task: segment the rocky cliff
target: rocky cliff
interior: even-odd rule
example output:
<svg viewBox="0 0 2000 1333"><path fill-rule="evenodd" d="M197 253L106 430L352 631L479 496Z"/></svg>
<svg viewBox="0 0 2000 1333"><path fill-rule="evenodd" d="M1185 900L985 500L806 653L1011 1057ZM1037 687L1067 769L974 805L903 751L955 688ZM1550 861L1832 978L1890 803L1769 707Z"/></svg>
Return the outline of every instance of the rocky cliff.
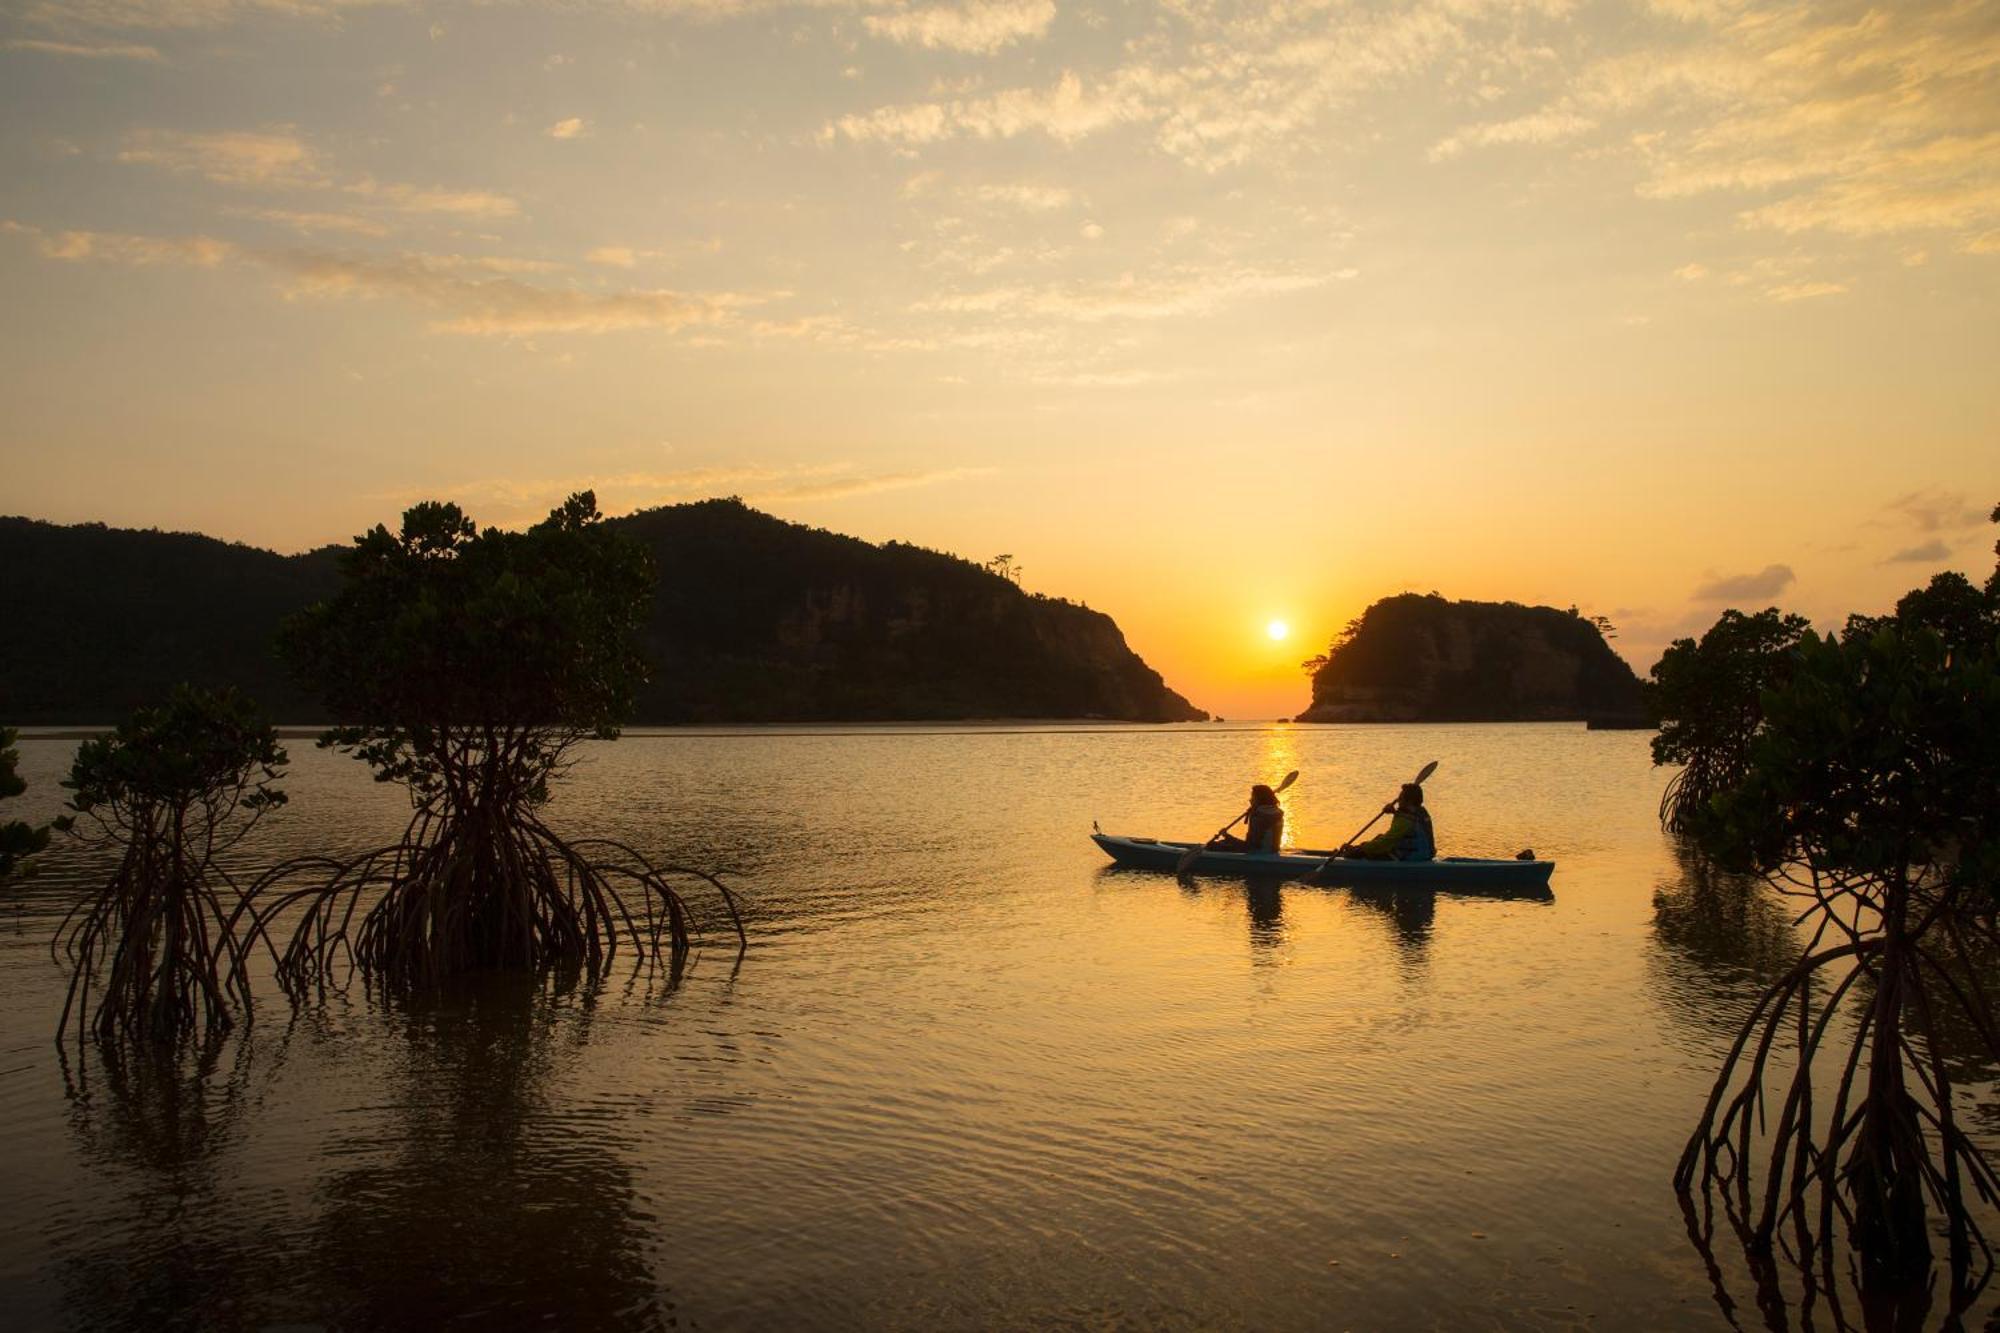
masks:
<svg viewBox="0 0 2000 1333"><path fill-rule="evenodd" d="M715 500L642 512L612 522L650 549L660 581L647 644L657 670L632 721L933 720L979 717L1072 717L1164 721L1205 717L1132 652L1111 618L1069 602L1026 594L1005 578L962 559L894 542L882 546L777 520L735 501ZM316 703L293 684L270 650L281 619L331 593L338 579L334 548L289 557L196 535L0 520L0 718L9 723L101 723L162 694L176 682L241 685L285 723L324 721Z"/></svg>
<svg viewBox="0 0 2000 1333"><path fill-rule="evenodd" d="M1638 715L1643 711L1640 683L1630 667L1609 647L1598 625L1572 611L1507 603L1451 601L1435 595L1404 594L1376 602L1344 631L1325 656L1308 664L1313 680L1313 702L1300 721L1456 721L1567 720Z"/></svg>

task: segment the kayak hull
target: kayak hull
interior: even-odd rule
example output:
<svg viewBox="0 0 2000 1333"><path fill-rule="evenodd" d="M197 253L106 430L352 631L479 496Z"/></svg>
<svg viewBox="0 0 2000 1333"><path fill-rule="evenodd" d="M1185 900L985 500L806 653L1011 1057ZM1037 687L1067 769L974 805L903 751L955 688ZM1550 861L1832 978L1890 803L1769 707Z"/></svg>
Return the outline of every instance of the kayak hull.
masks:
<svg viewBox="0 0 2000 1333"><path fill-rule="evenodd" d="M1328 885L1547 895L1554 862L1452 857L1422 863L1334 859L1329 852L1295 849L1282 853L1251 853L1203 850L1189 869L1193 873L1310 880ZM1094 833L1093 840L1119 867L1172 873L1194 843Z"/></svg>

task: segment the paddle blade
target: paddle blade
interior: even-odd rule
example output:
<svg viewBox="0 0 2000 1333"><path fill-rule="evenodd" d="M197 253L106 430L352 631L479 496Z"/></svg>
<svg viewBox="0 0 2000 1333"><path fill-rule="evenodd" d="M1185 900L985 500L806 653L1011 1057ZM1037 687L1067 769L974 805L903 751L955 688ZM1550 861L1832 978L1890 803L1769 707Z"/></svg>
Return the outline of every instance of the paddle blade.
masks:
<svg viewBox="0 0 2000 1333"><path fill-rule="evenodd" d="M1286 775L1283 779L1274 789L1274 793L1282 793L1295 783L1299 776L1299 771L1293 770Z"/></svg>
<svg viewBox="0 0 2000 1333"><path fill-rule="evenodd" d="M1425 765L1419 772L1414 780L1414 785L1421 786L1436 770L1439 766L1439 761L1434 760Z"/></svg>

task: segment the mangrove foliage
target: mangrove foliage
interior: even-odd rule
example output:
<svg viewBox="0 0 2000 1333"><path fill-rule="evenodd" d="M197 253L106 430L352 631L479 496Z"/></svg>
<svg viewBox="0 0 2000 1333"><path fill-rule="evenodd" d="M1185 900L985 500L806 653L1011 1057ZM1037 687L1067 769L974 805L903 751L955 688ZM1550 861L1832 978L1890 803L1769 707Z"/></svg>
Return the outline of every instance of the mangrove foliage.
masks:
<svg viewBox="0 0 2000 1333"><path fill-rule="evenodd" d="M378 525L344 554L340 591L288 623L280 639L283 655L343 723L321 738L409 792L413 815L398 843L351 858L308 857L279 866L262 884L262 920L284 933L278 977L294 994L332 978L350 964L384 984L423 986L471 969L565 967L598 973L624 944L646 959L684 956L701 926L674 882L708 884L741 938L729 893L710 875L653 864L628 846L604 840L567 841L541 819L558 779L584 739L615 737L648 673L640 639L654 582L645 550L602 521L591 494L583 492L525 532L479 528L452 503L425 503L408 510L396 534Z"/></svg>
<svg viewBox="0 0 2000 1333"><path fill-rule="evenodd" d="M117 856L105 884L77 904L61 924L54 943L73 970L58 1033L165 1045L193 1035L219 1036L252 1006L248 956L255 932L242 892L223 860L266 813L284 804L286 796L277 786L286 757L274 730L244 697L229 691L215 693L182 686L161 705L137 711L109 734L82 743L64 786L72 793L62 828L81 842L106 846Z"/></svg>

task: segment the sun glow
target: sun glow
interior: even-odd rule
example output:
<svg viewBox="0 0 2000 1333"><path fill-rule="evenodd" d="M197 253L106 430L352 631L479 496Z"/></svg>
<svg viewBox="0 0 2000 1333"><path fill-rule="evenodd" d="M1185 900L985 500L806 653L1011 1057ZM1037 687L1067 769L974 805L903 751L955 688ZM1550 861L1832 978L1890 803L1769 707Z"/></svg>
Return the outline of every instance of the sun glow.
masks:
<svg viewBox="0 0 2000 1333"><path fill-rule="evenodd" d="M1269 638L1275 641L1280 641L1289 637L1290 631L1289 625L1284 620L1271 620L1267 626L1266 631Z"/></svg>

